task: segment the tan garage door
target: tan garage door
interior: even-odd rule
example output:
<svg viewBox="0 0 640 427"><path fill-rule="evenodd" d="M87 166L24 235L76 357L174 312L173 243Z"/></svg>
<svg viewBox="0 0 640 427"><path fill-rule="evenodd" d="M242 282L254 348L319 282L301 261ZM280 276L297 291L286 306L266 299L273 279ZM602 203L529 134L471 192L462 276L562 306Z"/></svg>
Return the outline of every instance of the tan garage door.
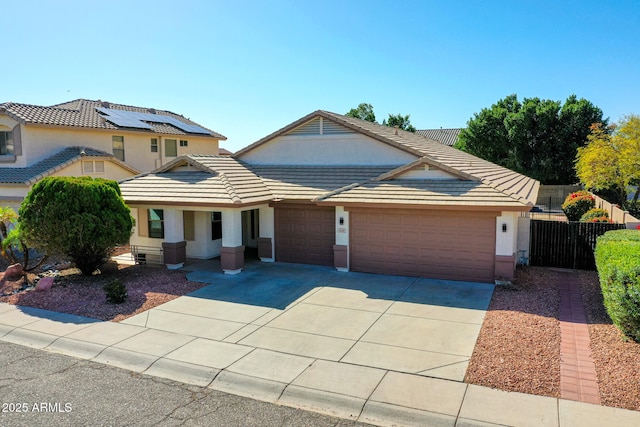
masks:
<svg viewBox="0 0 640 427"><path fill-rule="evenodd" d="M335 211L333 207L312 207L301 205L297 206L275 207L275 255L277 261L297 263L325 265L333 265L333 247L335 240Z"/></svg>
<svg viewBox="0 0 640 427"><path fill-rule="evenodd" d="M471 281L492 282L494 278L496 214L482 214L451 211L406 211L384 212L368 210L357 210L350 213L350 243L351 269L355 271Z"/></svg>

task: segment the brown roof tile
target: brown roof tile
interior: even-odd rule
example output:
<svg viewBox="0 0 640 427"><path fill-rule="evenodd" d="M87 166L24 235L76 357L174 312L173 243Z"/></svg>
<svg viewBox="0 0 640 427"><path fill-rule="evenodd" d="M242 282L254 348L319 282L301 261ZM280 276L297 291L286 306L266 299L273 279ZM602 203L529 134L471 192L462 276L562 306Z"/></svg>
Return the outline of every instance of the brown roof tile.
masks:
<svg viewBox="0 0 640 427"><path fill-rule="evenodd" d="M61 169L81 160L83 156L90 157L101 157L108 158L113 162L134 173L138 173L138 171L117 159L110 153L88 147L71 146L73 147L67 147L56 153L28 167L17 168L7 167L0 167L0 183L11 184L19 184L30 185L45 177L50 175Z"/></svg>
<svg viewBox="0 0 640 427"><path fill-rule="evenodd" d="M240 158L244 154L276 137L280 136L316 117L322 117L333 121L384 143L413 154L427 162L448 172L466 179L480 181L513 198L523 205L532 207L535 203L539 186L538 181L469 154L414 133L322 110L318 110L286 126L236 153L235 156Z"/></svg>
<svg viewBox="0 0 640 427"><path fill-rule="evenodd" d="M191 155L181 157L150 173L137 176L120 182L120 186L123 196L128 203L142 203L202 205L242 205L269 201L273 199L272 194L259 177L252 173L244 163L227 156L212 156ZM184 167L185 171L180 171L180 167Z"/></svg>
<svg viewBox="0 0 640 427"><path fill-rule="evenodd" d="M416 134L441 143L448 146L453 146L457 140L462 128L440 128L438 129L430 129L416 130Z"/></svg>
<svg viewBox="0 0 640 427"><path fill-rule="evenodd" d="M41 106L9 102L0 104L0 113L5 113L16 120L24 124L35 124L112 130L125 129L129 131L136 131L150 133L185 135L189 134L183 130L165 123L150 123L152 130L120 127L106 120L96 109L105 108L143 113L153 113L159 115L172 117L186 124L202 126L182 116L169 111L102 102L83 99L80 99L52 106ZM209 131L211 136L217 139L227 140L224 136L214 131L204 128Z"/></svg>

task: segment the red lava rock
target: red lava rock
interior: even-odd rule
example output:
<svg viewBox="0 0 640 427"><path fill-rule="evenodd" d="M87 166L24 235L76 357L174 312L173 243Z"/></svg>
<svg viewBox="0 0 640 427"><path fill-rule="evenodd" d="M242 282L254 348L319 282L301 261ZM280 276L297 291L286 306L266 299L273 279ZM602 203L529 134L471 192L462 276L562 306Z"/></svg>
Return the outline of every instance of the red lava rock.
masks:
<svg viewBox="0 0 640 427"><path fill-rule="evenodd" d="M7 279L15 279L19 278L24 275L24 272L21 264L17 263L17 264L10 265L6 270L4 276Z"/></svg>
<svg viewBox="0 0 640 427"><path fill-rule="evenodd" d="M38 282L35 289L37 291L45 291L50 290L53 285L54 281L54 277L42 277Z"/></svg>

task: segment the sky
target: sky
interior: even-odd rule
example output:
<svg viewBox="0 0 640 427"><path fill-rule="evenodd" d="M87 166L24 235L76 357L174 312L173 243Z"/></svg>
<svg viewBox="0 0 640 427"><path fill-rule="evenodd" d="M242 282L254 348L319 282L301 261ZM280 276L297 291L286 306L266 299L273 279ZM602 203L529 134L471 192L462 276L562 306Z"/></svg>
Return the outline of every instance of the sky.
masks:
<svg viewBox="0 0 640 427"><path fill-rule="evenodd" d="M343 114L363 102L372 104L379 123L390 114L410 114L411 122L417 129L463 127L474 114L511 94L563 101L572 93L597 105L612 122L627 114L640 114L640 0L618 0L400 1L354 0L332 1L102 0L21 0L2 3L4 59L0 72L0 101L52 105L79 98L174 111L228 137L220 145L234 152L318 109Z"/></svg>

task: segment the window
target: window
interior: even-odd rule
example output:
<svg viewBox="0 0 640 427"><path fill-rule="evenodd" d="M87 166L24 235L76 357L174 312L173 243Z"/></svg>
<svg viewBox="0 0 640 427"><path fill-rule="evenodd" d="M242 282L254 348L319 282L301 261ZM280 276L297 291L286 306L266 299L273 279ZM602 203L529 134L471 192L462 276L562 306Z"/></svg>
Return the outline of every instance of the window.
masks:
<svg viewBox="0 0 640 427"><path fill-rule="evenodd" d="M150 149L151 152L156 153L158 152L158 139L156 138L151 138Z"/></svg>
<svg viewBox="0 0 640 427"><path fill-rule="evenodd" d="M165 156L168 157L176 157L177 155L177 149L176 142L178 142L174 139L165 139Z"/></svg>
<svg viewBox="0 0 640 427"><path fill-rule="evenodd" d="M186 140L180 140L180 147L188 147L188 141Z"/></svg>
<svg viewBox="0 0 640 427"><path fill-rule="evenodd" d="M113 153L116 158L122 161L125 161L124 142L124 137L122 136L112 136L112 139Z"/></svg>
<svg viewBox="0 0 640 427"><path fill-rule="evenodd" d="M82 162L83 172L85 174L100 173L104 173L104 161L84 161Z"/></svg>
<svg viewBox="0 0 640 427"><path fill-rule="evenodd" d="M211 214L212 230L212 240L217 240L222 238L222 216L221 212L212 212Z"/></svg>
<svg viewBox="0 0 640 427"><path fill-rule="evenodd" d="M0 155L14 155L14 150L13 135L11 131L0 131Z"/></svg>
<svg viewBox="0 0 640 427"><path fill-rule="evenodd" d="M154 238L164 238L164 217L162 209L148 209L148 227L149 237Z"/></svg>

